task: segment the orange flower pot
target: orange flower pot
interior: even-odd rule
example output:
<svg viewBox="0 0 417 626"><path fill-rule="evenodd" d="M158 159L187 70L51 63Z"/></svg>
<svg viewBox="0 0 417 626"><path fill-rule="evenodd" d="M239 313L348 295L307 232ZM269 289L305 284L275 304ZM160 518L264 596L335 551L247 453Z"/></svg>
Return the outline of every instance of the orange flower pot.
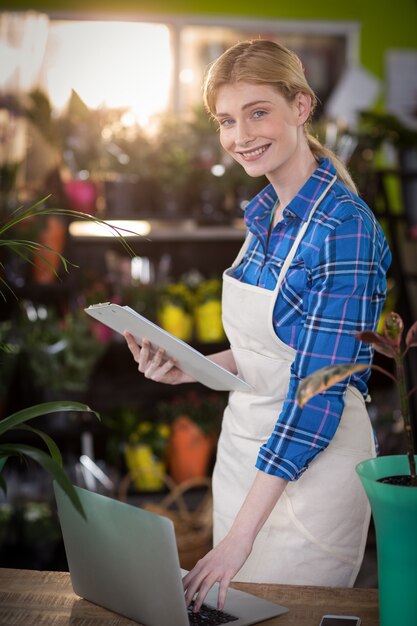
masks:
<svg viewBox="0 0 417 626"><path fill-rule="evenodd" d="M186 415L182 415L175 420L172 426L168 454L168 462L169 472L175 483L179 484L191 478L199 477L203 477L207 475L212 454L215 442L215 438L211 435L207 435L199 428L197 424Z"/></svg>

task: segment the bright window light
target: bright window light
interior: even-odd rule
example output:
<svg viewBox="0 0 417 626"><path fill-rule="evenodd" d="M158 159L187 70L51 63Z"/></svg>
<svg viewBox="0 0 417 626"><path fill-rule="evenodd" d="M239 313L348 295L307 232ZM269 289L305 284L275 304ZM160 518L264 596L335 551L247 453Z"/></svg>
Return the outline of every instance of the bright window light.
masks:
<svg viewBox="0 0 417 626"><path fill-rule="evenodd" d="M91 21L57 21L50 22L50 32L43 73L43 84L55 109L60 110L65 106L73 88L89 108L107 107L128 109L138 122L144 124L151 116L167 109L171 87L172 73L172 59L169 29L166 25L129 22Z"/></svg>
<svg viewBox="0 0 417 626"><path fill-rule="evenodd" d="M141 236L145 236L149 234L151 230L151 226L149 222L144 220L107 220L101 223L90 221L74 221L69 224L69 231L72 237L116 237L121 235L125 238Z"/></svg>

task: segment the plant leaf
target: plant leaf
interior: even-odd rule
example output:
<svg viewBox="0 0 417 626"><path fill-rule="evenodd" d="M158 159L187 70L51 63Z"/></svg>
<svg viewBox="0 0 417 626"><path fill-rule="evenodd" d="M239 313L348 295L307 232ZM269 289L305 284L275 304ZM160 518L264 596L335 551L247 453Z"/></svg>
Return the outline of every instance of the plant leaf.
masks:
<svg viewBox="0 0 417 626"><path fill-rule="evenodd" d="M337 364L325 367L318 370L300 382L297 392L296 399L299 406L303 407L310 398L336 384L356 372L363 371L370 368L370 364L355 364L350 363L346 364Z"/></svg>
<svg viewBox="0 0 417 626"><path fill-rule="evenodd" d="M75 507L84 518L85 516L80 500L72 484L63 469L46 453L38 449L28 445L20 444L0 444L0 457L20 456L21 455L31 458L42 466L56 481L62 488L68 496Z"/></svg>
<svg viewBox="0 0 417 626"><path fill-rule="evenodd" d="M33 265L35 262L33 256L38 257L42 259L44 263L48 265L52 269L54 269L51 263L46 259L42 253L48 251L54 253L59 259L67 274L69 270L69 266L78 267L76 264L72 263L56 250L44 244L37 242L33 242L29 240L0 240L0 247L5 246L12 250L17 255L27 262ZM58 275L56 270L54 275Z"/></svg>
<svg viewBox="0 0 417 626"><path fill-rule="evenodd" d="M406 338L406 348L408 349L413 347L417 347L417 320L411 327L407 333Z"/></svg>
<svg viewBox="0 0 417 626"><path fill-rule="evenodd" d="M133 259L135 252L122 233L138 236L138 234L127 229L119 227L106 221L82 212L69 209L50 208L44 205L45 201L51 196L49 195L25 209L22 205L13 211L6 222L0 222L0 246L5 246L13 249L16 254L26 261L33 264L33 255L40 256L47 265L50 265L49 261L42 256L41 251L52 250L58 257L66 272L69 266L78 267L58 252L38 242L14 240L7 238L9 230L27 220L33 217L46 216L51 215L94 222L105 227L115 236L117 236L122 246L125 250ZM1 277L0 282L14 297L17 297L12 288L5 279ZM6 294L4 290L0 288L0 297L7 302ZM58 275L56 271L53 272Z"/></svg>
<svg viewBox="0 0 417 626"><path fill-rule="evenodd" d="M82 412L90 412L96 415L97 418L100 419L99 414L84 404L76 402L66 401L56 401L54 402L47 402L29 407L12 414L0 421L0 435L13 428L31 419L52 413L65 411Z"/></svg>
<svg viewBox="0 0 417 626"><path fill-rule="evenodd" d="M371 331L364 331L357 334L356 337L359 340L365 343L373 345L376 351L388 357L393 358L395 357L395 349L391 340L375 332Z"/></svg>
<svg viewBox="0 0 417 626"><path fill-rule="evenodd" d="M26 424L22 424L22 425L15 428L18 429L28 430L38 435L44 442L48 449L50 455L55 462L62 467L62 457L59 449L57 445L54 441L49 435L42 431Z"/></svg>
<svg viewBox="0 0 417 626"><path fill-rule="evenodd" d="M384 323L383 330L384 337L390 340L397 348L400 346L404 329L404 325L403 321L401 317L398 313L394 312L390 312L387 316Z"/></svg>

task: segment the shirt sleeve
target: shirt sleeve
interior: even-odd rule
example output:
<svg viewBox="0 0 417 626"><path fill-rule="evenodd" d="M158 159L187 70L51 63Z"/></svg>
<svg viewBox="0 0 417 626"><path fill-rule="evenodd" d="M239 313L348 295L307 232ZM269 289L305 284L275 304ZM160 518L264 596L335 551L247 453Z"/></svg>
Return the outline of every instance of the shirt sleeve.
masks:
<svg viewBox="0 0 417 626"><path fill-rule="evenodd" d="M331 364L357 361L362 344L354 337L358 332L375 327L377 321L374 303L378 296L383 302L384 294L374 292L380 289L381 261L373 230L367 231L362 219L355 216L341 223L326 237L307 271L309 279L305 294L305 320L298 338L296 356L292 364L289 389L274 430L269 439L260 449L256 467L264 472L280 476L287 480L296 480L305 471L312 459L328 445L335 433L344 407L345 394L349 381L345 380L310 399L302 410L296 403L296 392L300 381L318 369ZM371 360L372 350L367 353L367 363Z"/></svg>

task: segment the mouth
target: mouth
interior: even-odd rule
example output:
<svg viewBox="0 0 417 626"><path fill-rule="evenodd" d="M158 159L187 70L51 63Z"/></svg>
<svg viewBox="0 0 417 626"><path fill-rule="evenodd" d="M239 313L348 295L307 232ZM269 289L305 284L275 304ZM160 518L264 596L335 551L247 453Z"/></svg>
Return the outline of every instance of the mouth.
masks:
<svg viewBox="0 0 417 626"><path fill-rule="evenodd" d="M245 160L254 160L258 158L264 154L268 149L270 145L270 144L249 150L243 151L239 151L238 154Z"/></svg>

